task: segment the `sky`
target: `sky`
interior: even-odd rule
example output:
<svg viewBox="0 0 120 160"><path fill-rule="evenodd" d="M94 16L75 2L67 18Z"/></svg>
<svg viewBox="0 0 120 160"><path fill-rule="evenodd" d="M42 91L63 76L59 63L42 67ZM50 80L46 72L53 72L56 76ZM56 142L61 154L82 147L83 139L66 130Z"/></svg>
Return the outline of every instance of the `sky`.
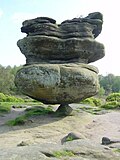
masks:
<svg viewBox="0 0 120 160"><path fill-rule="evenodd" d="M12 66L16 65L17 66L25 64L25 57L20 51L16 44L18 40L26 36L26 34L22 33L20 29L24 20L30 19L38 17L50 17L54 19L59 23L67 19L71 19L77 17L86 16L90 13L95 12L102 12L104 21L103 28L101 33L96 39L97 41L103 43L105 47L105 57L91 64L95 66L99 69L99 74L106 75L111 73L117 76L118 75L120 76L120 39L120 13L119 0L0 0L0 64L4 66L8 66L8 65Z"/></svg>

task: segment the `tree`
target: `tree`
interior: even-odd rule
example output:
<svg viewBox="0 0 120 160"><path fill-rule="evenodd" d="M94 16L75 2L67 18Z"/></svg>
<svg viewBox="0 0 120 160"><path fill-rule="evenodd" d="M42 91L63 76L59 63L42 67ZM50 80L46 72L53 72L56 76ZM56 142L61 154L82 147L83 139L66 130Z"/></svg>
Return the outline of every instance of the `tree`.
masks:
<svg viewBox="0 0 120 160"><path fill-rule="evenodd" d="M98 94L100 97L104 95L105 93L105 89L102 87L100 87Z"/></svg>
<svg viewBox="0 0 120 160"><path fill-rule="evenodd" d="M120 92L120 76L116 76L113 83L112 87L112 91L115 92Z"/></svg>
<svg viewBox="0 0 120 160"><path fill-rule="evenodd" d="M11 74L10 73L11 67L6 67L6 68L0 65L0 92L8 94L10 92L11 88L14 84L14 76Z"/></svg>
<svg viewBox="0 0 120 160"><path fill-rule="evenodd" d="M1 64L0 67L0 92L4 93L5 94L15 94L19 91L18 90L15 85L14 81L15 75L17 71L21 66L17 67L18 66L14 66L13 69L11 66L3 67Z"/></svg>
<svg viewBox="0 0 120 160"><path fill-rule="evenodd" d="M107 95L113 92L120 92L120 76L114 76L113 74L109 74L106 76L99 75L99 78L100 86L103 87L104 91L105 89L105 94Z"/></svg>

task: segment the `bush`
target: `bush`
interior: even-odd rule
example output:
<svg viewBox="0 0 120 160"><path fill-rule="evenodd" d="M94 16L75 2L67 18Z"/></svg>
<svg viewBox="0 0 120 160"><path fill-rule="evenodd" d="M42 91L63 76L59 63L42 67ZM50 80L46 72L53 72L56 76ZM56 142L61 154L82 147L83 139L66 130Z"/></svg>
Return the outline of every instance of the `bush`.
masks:
<svg viewBox="0 0 120 160"><path fill-rule="evenodd" d="M14 96L4 95L6 94L0 93L0 102L23 102L25 101L21 98L18 98Z"/></svg>
<svg viewBox="0 0 120 160"><path fill-rule="evenodd" d="M24 125L26 121L26 117L23 115L24 116L20 116L16 118L13 120L8 121L6 124L10 126L23 125Z"/></svg>
<svg viewBox="0 0 120 160"><path fill-rule="evenodd" d="M6 102L23 102L25 101L21 98L19 98L12 96L10 96L6 95Z"/></svg>
<svg viewBox="0 0 120 160"><path fill-rule="evenodd" d="M97 98L91 97L86 99L82 101L81 102L81 103L86 104L88 104L94 106L100 106L101 104L101 100Z"/></svg>
<svg viewBox="0 0 120 160"><path fill-rule="evenodd" d="M92 97L93 102L95 105L96 106L100 106L102 102L101 101L100 99Z"/></svg>
<svg viewBox="0 0 120 160"><path fill-rule="evenodd" d="M106 99L107 102L114 101L120 102L120 93L112 93L109 95L108 96Z"/></svg>
<svg viewBox="0 0 120 160"><path fill-rule="evenodd" d="M101 107L105 109L116 109L120 108L120 102L114 101L110 101L112 102L105 102L107 103L101 106Z"/></svg>
<svg viewBox="0 0 120 160"><path fill-rule="evenodd" d="M6 98L6 96L2 93L0 93L0 102L5 102Z"/></svg>

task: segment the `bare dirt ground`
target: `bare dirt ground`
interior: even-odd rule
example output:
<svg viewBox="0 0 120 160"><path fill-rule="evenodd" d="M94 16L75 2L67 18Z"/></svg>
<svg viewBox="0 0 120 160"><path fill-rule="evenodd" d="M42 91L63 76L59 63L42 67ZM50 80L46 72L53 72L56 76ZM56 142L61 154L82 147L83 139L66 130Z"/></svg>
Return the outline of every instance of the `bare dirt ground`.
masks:
<svg viewBox="0 0 120 160"><path fill-rule="evenodd" d="M48 115L33 117L24 125L22 126L15 126L11 127L4 124L9 120L12 119L22 114L24 114L24 109L12 109L11 113L4 115L0 116L0 151L1 149L0 155L0 159L3 160L4 158L3 154L7 148L7 152L9 152L9 150L18 148L18 145L23 141L29 146L47 144L59 144L61 143L61 139L69 133L72 132L79 133L80 136L81 134L81 139L88 139L92 145L95 143L101 145L101 141L102 137L108 137L114 139L119 139L120 141L120 111L109 111L108 113L99 115L95 115L85 112L81 110L74 115L75 116L57 117L49 115ZM74 104L72 104L73 108L79 106ZM17 158L12 158L9 160L17 160ZM120 148L120 144L117 144L118 149ZM7 160L7 156L5 159Z"/></svg>

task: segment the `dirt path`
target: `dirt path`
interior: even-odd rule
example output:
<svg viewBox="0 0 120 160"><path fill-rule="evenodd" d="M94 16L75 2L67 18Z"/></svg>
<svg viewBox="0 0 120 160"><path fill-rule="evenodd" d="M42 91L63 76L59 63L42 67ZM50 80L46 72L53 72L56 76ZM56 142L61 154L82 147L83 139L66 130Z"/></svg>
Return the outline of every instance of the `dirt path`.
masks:
<svg viewBox="0 0 120 160"><path fill-rule="evenodd" d="M19 115L23 114L24 113L24 109L13 109L10 114L7 114L1 117L0 115L0 149L7 149L16 148L18 144L23 141L29 144L30 146L38 144L46 144L50 143L55 144L60 144L62 138L71 132L76 132L80 134L83 139L85 138L89 139L91 143L95 143L100 144L101 142L102 137L109 137L115 139L120 139L120 111L111 111L108 113L100 115L93 115L86 112L80 110L75 116L59 117L54 117L46 115L47 116L40 116L33 118L30 119L33 120L28 122L24 125L22 126L18 126L10 127L3 124L8 120L13 119Z"/></svg>
<svg viewBox="0 0 120 160"><path fill-rule="evenodd" d="M106 114L100 115L98 115L94 116L93 122L87 125L85 131L88 135L88 137L92 140L97 141L101 138L105 136L108 137L114 138L116 139L120 139L120 112L118 111L112 111Z"/></svg>

